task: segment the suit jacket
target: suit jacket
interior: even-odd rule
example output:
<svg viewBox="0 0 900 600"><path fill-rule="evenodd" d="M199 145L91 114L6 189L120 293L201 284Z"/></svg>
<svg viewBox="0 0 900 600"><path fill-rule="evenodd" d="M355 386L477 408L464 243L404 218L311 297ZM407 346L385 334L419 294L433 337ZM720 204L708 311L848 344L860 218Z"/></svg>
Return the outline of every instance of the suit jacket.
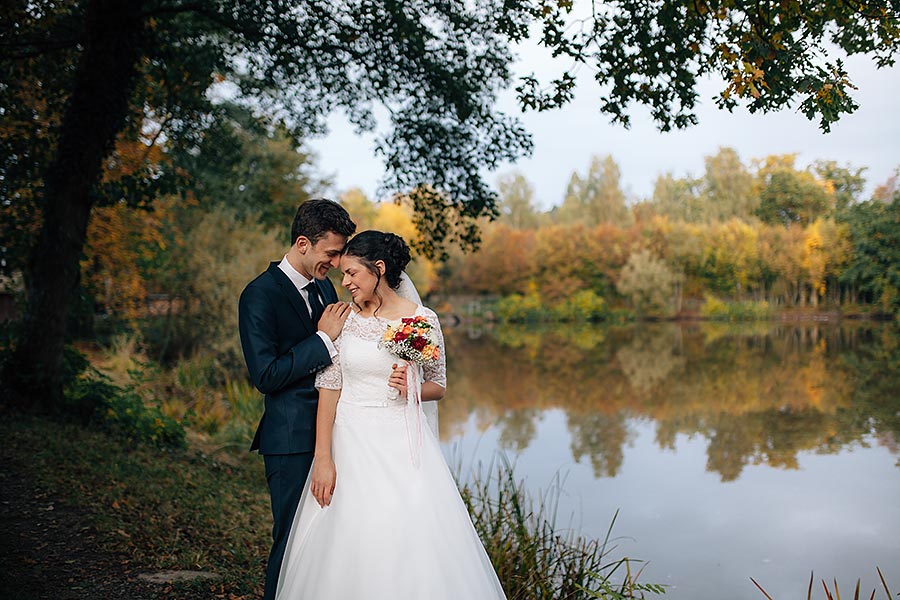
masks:
<svg viewBox="0 0 900 600"><path fill-rule="evenodd" d="M316 334L317 326L312 322L304 298L274 261L268 269L248 284L240 296L239 307L239 326L242 349L252 382L265 397L264 412L250 448L266 455L302 453L314 450L318 393L314 386L316 373L332 362L324 341ZM336 302L337 296L331 281L316 281L325 305Z"/></svg>

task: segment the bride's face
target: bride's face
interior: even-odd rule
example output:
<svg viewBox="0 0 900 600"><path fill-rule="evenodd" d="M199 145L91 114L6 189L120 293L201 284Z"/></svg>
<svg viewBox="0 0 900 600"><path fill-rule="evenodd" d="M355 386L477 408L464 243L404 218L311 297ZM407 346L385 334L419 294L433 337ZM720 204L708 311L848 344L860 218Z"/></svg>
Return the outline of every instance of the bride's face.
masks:
<svg viewBox="0 0 900 600"><path fill-rule="evenodd" d="M341 256L340 264L343 274L342 286L348 289L355 303L360 306L376 299L375 291L379 283L379 277L377 273L384 274L384 261L378 261L374 263L375 272L367 265L357 258L349 255Z"/></svg>

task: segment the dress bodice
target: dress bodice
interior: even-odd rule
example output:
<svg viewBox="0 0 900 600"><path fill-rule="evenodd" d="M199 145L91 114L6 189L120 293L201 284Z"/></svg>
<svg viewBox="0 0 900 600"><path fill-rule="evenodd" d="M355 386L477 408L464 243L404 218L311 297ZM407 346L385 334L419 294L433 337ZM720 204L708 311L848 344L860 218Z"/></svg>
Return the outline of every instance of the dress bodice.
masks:
<svg viewBox="0 0 900 600"><path fill-rule="evenodd" d="M393 321L376 316L364 317L353 310L348 317L335 344L338 354L331 365L319 373L316 378L316 388L341 389L340 402L366 406L385 406L403 404L406 400L394 399L393 389L387 385L393 366L401 361L397 356L378 346L387 328ZM434 382L446 388L446 369L444 343L437 315L426 307L419 305L414 315L424 317L432 324L441 352L439 359L424 366L424 380Z"/></svg>

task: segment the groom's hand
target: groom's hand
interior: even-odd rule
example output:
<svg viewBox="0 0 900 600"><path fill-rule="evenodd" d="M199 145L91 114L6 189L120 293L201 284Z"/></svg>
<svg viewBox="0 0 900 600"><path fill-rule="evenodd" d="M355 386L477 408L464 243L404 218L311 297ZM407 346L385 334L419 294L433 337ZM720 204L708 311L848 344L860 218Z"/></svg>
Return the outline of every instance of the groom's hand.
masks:
<svg viewBox="0 0 900 600"><path fill-rule="evenodd" d="M311 492L321 507L329 506L334 492L336 481L336 469L333 461L330 457L316 458L313 467L310 484Z"/></svg>
<svg viewBox="0 0 900 600"><path fill-rule="evenodd" d="M351 309L351 304L343 302L336 302L325 307L324 311L318 323L318 330L326 334L333 341L338 337L349 314Z"/></svg>

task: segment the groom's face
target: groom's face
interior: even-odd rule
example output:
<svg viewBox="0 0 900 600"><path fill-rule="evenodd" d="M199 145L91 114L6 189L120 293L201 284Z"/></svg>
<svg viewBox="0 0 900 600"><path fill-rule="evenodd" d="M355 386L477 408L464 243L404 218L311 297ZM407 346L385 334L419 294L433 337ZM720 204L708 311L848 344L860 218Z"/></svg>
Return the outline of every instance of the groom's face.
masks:
<svg viewBox="0 0 900 600"><path fill-rule="evenodd" d="M324 279L331 268L338 268L341 252L347 241L347 237L332 232L328 232L315 243L302 236L298 238L297 243L301 258L303 275L310 279L314 278L320 280Z"/></svg>

